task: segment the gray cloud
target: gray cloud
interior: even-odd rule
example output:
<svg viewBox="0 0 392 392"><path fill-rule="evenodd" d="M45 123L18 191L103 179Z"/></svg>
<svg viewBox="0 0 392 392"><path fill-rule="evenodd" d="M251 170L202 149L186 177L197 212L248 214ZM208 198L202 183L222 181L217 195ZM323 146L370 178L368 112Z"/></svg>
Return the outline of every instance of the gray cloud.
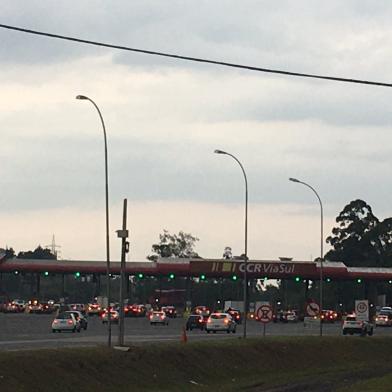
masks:
<svg viewBox="0 0 392 392"><path fill-rule="evenodd" d="M303 203L312 204L313 196L309 191L289 182L288 178L294 176L308 182L318 189L325 202L327 211L330 204L334 210L337 205L342 207L353 198L362 198L377 206L381 214L388 212L391 186L385 179L385 173L388 168L384 161L377 165L360 155L360 160L354 145L350 150L345 143L356 138L355 131L349 132L340 140L326 138L322 131L314 132L314 141L304 140L294 146L281 148L268 142L263 145L260 137L251 145L226 146L228 150L237 155L244 165L248 175L251 203L272 204ZM212 149L222 147L216 144L196 143L191 145L185 140L179 139L176 144L168 142L141 141L131 137L111 137L109 141L110 195L113 204L125 197L137 201L168 200L183 200L218 203L242 203L244 192L242 174L234 161L214 154ZM56 137L40 140L25 139L26 148L22 154L13 155L12 159L5 159L1 174L3 186L0 205L3 211L69 207L93 208L100 205L104 199L103 144L100 138L89 138L82 135L76 137ZM372 137L369 133L361 142L370 145ZM388 135L378 133L378 138L385 137L385 142L390 143ZM367 157L371 160L371 151ZM318 142L328 140L325 144Z"/></svg>
<svg viewBox="0 0 392 392"><path fill-rule="evenodd" d="M220 203L237 203L243 201L242 175L234 164L212 154L214 148L228 148L242 159L248 171L251 203L312 203L312 196L287 181L289 176L297 176L314 184L323 196L327 205L342 205L359 196L376 205L382 213L387 213L391 187L386 179L389 157L386 147L391 141L388 135L392 110L389 90L256 74L78 45L1 30L0 60L9 67L29 64L36 67L52 65L51 72L37 83L25 71L23 84L49 84L55 73L60 79L63 65L73 60L112 53L113 74L116 66L125 66L126 70L122 76L155 73L172 78L173 84L153 80L144 92L139 86L140 97L133 95L129 83L116 80L124 101L105 106L110 120L124 116L118 127L122 132L111 134L109 142L111 200L120 200L126 196L133 200L193 200ZM2 22L113 43L262 66L390 81L391 58L389 54L391 43L390 19L392 8L388 2L358 1L332 2L310 6L308 2L250 2L224 1L214 3L203 1L191 5L180 2L109 2L29 1L20 6L14 0L2 3ZM0 207L3 211L61 206L96 206L103 201L103 146L99 136L90 140L84 133L57 131L64 118L58 115L63 108L48 112L48 118L42 121L38 101L30 114L25 110L4 113L2 125L7 130L7 149L0 148L2 188ZM29 116L31 124L55 130L49 135L12 133L13 125L19 116ZM273 123L283 123L286 129L306 126L306 132L294 131L295 138L280 138L265 140L266 129ZM91 83L104 77L103 70L75 69ZM191 124L200 128L191 135L177 132L165 139L165 131ZM240 128L237 134L214 129L225 124ZM182 72L188 77L175 84L175 77ZM135 136L126 135L127 126L135 130ZM126 118L128 107L135 108L135 113ZM249 122L260 129L248 131ZM155 127L164 129L159 133L150 131ZM125 98L132 96L132 106ZM28 122L18 126L28 129ZM207 137L216 133L215 140ZM334 129L328 132L326 124Z"/></svg>
<svg viewBox="0 0 392 392"><path fill-rule="evenodd" d="M390 68L391 58L387 55L391 43L389 23L392 9L388 1L363 1L359 4L355 0L343 2L335 1L311 6L305 1L275 3L254 1L243 2L231 1L185 3L178 1L159 3L152 1L135 2L119 1L111 3L102 0L85 2L73 1L43 1L33 0L22 4L12 1L3 1L2 6L2 18L4 23L21 25L30 28L142 48L180 53L184 54L286 69L293 68L297 71L351 74L354 70L357 77L383 77ZM1 31L2 43L0 57L3 61L39 63L112 52L115 61L133 66L170 67L200 68L200 65L191 64L141 55L135 55L31 36L15 32Z"/></svg>

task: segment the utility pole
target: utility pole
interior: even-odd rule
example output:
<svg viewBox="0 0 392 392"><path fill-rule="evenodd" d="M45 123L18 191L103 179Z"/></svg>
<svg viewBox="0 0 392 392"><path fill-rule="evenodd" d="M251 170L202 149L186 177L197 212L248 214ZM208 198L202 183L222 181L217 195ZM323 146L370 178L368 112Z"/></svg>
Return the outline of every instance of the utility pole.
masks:
<svg viewBox="0 0 392 392"><path fill-rule="evenodd" d="M124 199L123 206L123 221L122 230L117 230L117 237L122 239L121 250L121 261L120 284L120 309L119 328L118 345L123 347L124 343L124 292L126 287L125 280L125 275L126 255L129 251L129 243L127 240L128 236L127 223L127 199Z"/></svg>

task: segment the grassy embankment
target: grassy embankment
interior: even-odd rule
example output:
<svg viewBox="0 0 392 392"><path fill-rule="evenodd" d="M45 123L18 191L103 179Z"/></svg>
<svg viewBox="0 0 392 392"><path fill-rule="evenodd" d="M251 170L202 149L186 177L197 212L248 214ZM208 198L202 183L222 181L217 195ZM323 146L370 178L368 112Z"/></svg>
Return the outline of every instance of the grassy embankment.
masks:
<svg viewBox="0 0 392 392"><path fill-rule="evenodd" d="M389 338L356 338L307 337L303 338L277 338L217 341L182 344L162 344L135 346L128 352L121 352L104 348L91 348L6 352L0 352L0 392L81 391L204 391L347 391L392 391L392 344Z"/></svg>

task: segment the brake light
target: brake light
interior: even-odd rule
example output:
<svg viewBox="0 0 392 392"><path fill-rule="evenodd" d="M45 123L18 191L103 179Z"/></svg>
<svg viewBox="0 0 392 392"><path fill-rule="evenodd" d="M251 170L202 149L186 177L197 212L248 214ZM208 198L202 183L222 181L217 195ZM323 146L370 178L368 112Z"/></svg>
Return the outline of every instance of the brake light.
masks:
<svg viewBox="0 0 392 392"><path fill-rule="evenodd" d="M209 318L208 317L207 323L211 323L212 320Z"/></svg>
<svg viewBox="0 0 392 392"><path fill-rule="evenodd" d="M162 316L159 317L163 320L164 318L163 314Z"/></svg>
<svg viewBox="0 0 392 392"><path fill-rule="evenodd" d="M150 320L153 318L153 315L151 315L149 316Z"/></svg>
<svg viewBox="0 0 392 392"><path fill-rule="evenodd" d="M71 325L73 324L73 321L72 320L68 320L68 324Z"/></svg>
<svg viewBox="0 0 392 392"><path fill-rule="evenodd" d="M58 320L56 318L53 323L56 324L58 324Z"/></svg>
<svg viewBox="0 0 392 392"><path fill-rule="evenodd" d="M229 321L226 317L226 319L224 319L224 323L227 324L229 323Z"/></svg>

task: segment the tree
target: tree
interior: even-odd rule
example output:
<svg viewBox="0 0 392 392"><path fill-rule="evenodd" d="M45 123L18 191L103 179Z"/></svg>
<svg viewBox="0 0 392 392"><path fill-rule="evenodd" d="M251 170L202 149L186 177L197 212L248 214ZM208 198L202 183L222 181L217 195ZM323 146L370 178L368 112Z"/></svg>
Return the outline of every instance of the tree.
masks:
<svg viewBox="0 0 392 392"><path fill-rule="evenodd" d="M22 251L18 253L17 258L24 259L52 259L56 260L57 256L51 253L50 249L46 249L42 248L40 245L33 251Z"/></svg>
<svg viewBox="0 0 392 392"><path fill-rule="evenodd" d="M362 200L357 199L351 202L342 210L336 220L338 227L333 228L332 233L326 240L334 248L325 255L326 259L332 261L342 261L349 266L377 266L380 262L380 247L377 232L379 221L374 215L370 206Z"/></svg>
<svg viewBox="0 0 392 392"><path fill-rule="evenodd" d="M379 266L386 267L392 267L392 218L387 218L381 222L371 231L369 239L373 246L378 257L378 262Z"/></svg>
<svg viewBox="0 0 392 392"><path fill-rule="evenodd" d="M5 257L6 259L10 259L15 257L15 252L13 248L12 247L10 248L7 247L5 251Z"/></svg>
<svg viewBox="0 0 392 392"><path fill-rule="evenodd" d="M14 257L15 257L15 253L12 247L10 248L6 247L6 249L4 249L0 248L0 260L2 259L7 260L5 259L10 259Z"/></svg>
<svg viewBox="0 0 392 392"><path fill-rule="evenodd" d="M194 250L195 243L200 240L196 237L195 237L188 233L181 231L177 234L172 235L165 229L163 233L159 235L160 243L152 245L152 250L155 254L147 256L147 259L154 261L161 257L194 258L198 258L199 256Z"/></svg>
<svg viewBox="0 0 392 392"><path fill-rule="evenodd" d="M361 200L355 200L348 204L335 220L340 225L332 230L332 235L326 239L333 247L324 257L331 261L343 261L347 266L354 267L392 267L392 218L387 218L381 222L374 215L370 206ZM339 301L346 302L361 295L360 287L353 282L345 282L343 287L339 283L337 288L339 292ZM383 292L387 291L385 283L378 283L369 281L365 283L365 295L375 304L377 300L377 293Z"/></svg>

